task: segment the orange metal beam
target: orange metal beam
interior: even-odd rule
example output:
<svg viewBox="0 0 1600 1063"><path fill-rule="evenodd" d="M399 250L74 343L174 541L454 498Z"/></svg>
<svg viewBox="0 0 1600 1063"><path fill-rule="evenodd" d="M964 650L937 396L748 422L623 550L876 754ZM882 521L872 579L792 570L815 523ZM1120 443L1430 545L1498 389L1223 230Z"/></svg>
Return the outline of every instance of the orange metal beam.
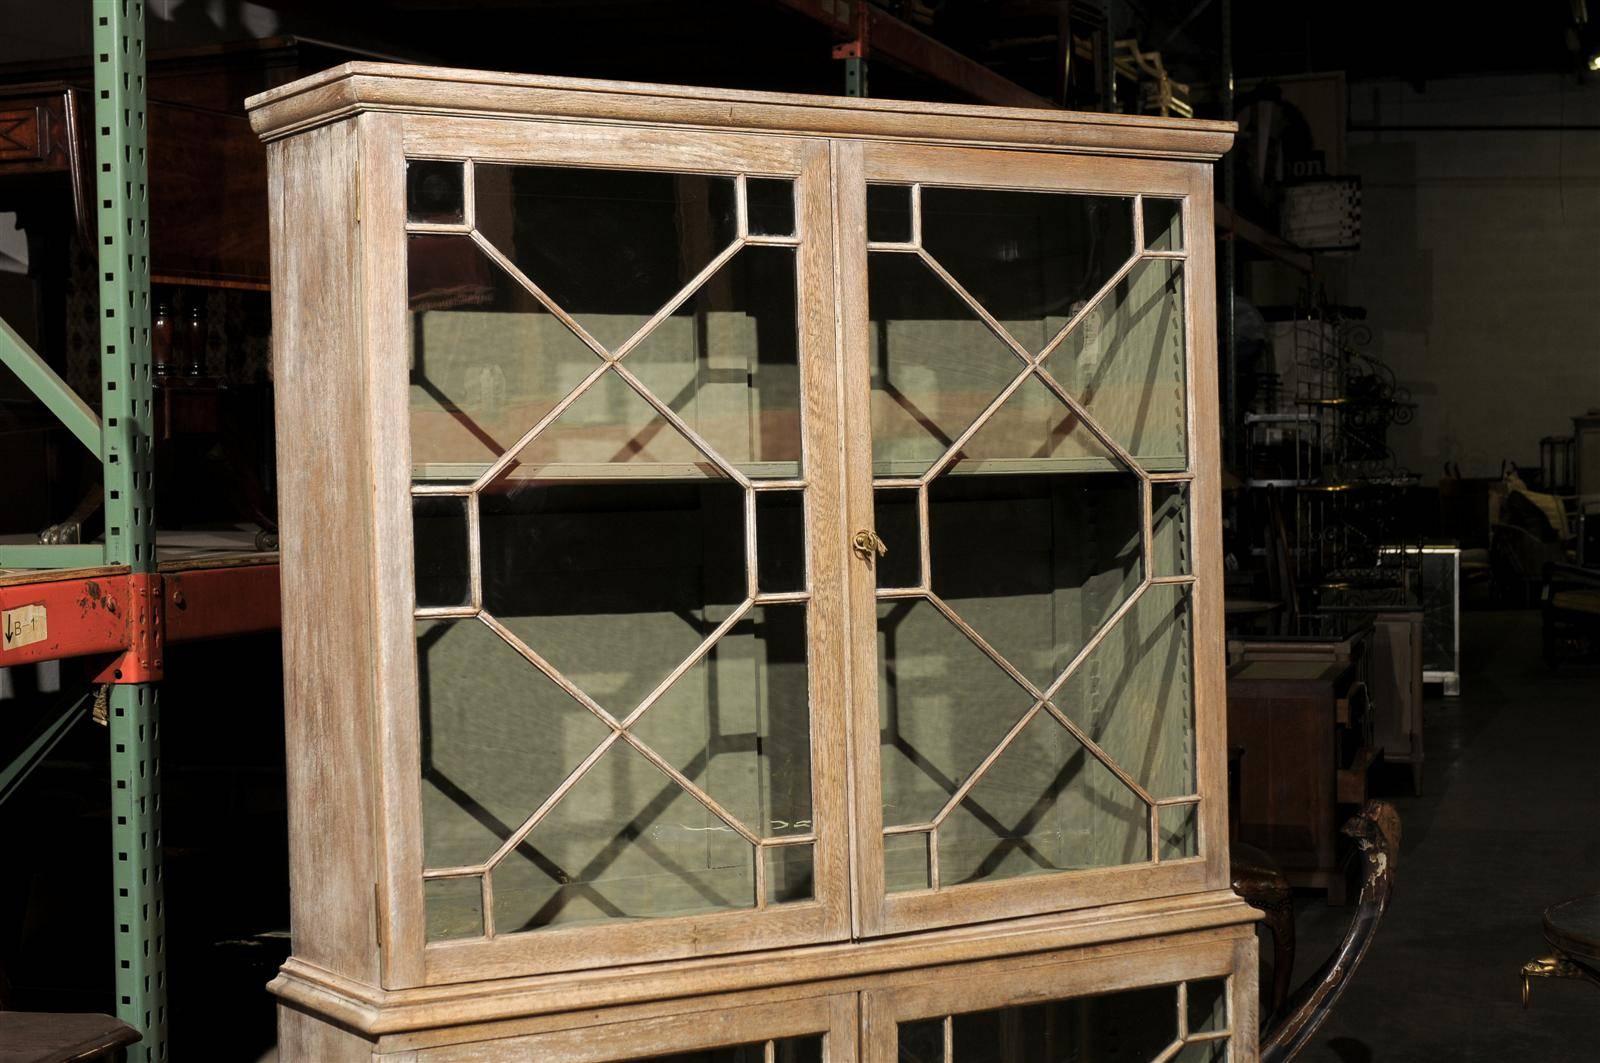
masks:
<svg viewBox="0 0 1600 1063"><path fill-rule="evenodd" d="M975 60L938 41L905 22L863 0L775 0L782 6L829 27L836 35L849 40L855 49L836 53L836 57L884 58L962 91L981 103L1050 109L1058 105L1018 85Z"/></svg>
<svg viewBox="0 0 1600 1063"><path fill-rule="evenodd" d="M110 659L96 681L112 683L148 682L162 677L165 644L272 630L280 626L278 564L274 562L200 567L181 566L172 571L151 574L116 571L40 573L38 581L0 584L0 667L77 657L105 656Z"/></svg>

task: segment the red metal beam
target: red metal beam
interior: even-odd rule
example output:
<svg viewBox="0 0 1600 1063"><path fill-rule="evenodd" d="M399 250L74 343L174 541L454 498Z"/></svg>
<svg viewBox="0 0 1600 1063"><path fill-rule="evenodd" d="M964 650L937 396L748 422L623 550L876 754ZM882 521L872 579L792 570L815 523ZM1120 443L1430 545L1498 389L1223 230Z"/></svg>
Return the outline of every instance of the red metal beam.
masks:
<svg viewBox="0 0 1600 1063"><path fill-rule="evenodd" d="M863 57L883 57L951 86L981 102L1002 105L1050 109L1058 105L1031 92L972 59L925 34L905 22L863 0L849 3L844 0L775 0L779 4L831 28L838 36L859 41Z"/></svg>
<svg viewBox="0 0 1600 1063"><path fill-rule="evenodd" d="M1027 90L976 61L935 40L906 23L868 4L867 9L868 40L872 55L881 55L951 86L984 103L1031 108L1055 108L1056 104Z"/></svg>
<svg viewBox="0 0 1600 1063"><path fill-rule="evenodd" d="M37 581L0 583L0 667L75 657L104 656L111 658L97 681L118 683L145 682L162 677L165 644L272 630L280 626L277 562L266 563L184 564L156 574L135 574L123 571L40 573Z"/></svg>
<svg viewBox="0 0 1600 1063"><path fill-rule="evenodd" d="M158 573L136 572L126 576L128 604L124 611L127 621L126 631L128 648L106 667L96 681L108 683L148 683L158 681L164 677L164 629L161 604L162 592L162 578Z"/></svg>
<svg viewBox="0 0 1600 1063"><path fill-rule="evenodd" d="M167 641L179 642L275 630L280 628L279 565L273 564L199 568L164 573L164 610Z"/></svg>

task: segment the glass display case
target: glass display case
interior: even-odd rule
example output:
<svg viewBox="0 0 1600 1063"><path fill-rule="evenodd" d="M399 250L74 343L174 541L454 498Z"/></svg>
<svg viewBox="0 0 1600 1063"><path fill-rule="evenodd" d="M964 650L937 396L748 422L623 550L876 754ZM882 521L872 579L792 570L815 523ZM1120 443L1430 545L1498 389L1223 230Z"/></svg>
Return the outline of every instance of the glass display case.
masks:
<svg viewBox="0 0 1600 1063"><path fill-rule="evenodd" d="M1254 991L1252 913L1227 891L1222 623L1209 165L1230 143L1228 124L735 92L352 64L252 99L271 174L294 950L278 981L287 1058L499 1058L530 1058L519 1039L622 1023L647 1001L686 1000L708 1016L694 1059L896 1059L848 1018L910 976L959 983L979 966L1050 948L1075 978L1068 1005L943 1007L940 1059L993 1058L956 1047L993 1025L1015 1038L1093 1038L1131 1023L1172 1033L1148 1058L1252 1058ZM578 1035L552 1059L669 1058L685 1044L645 1022L623 1049ZM821 1019L803 1028L717 1016L768 1014L775 999ZM1184 1024L1198 993L1228 998L1200 1028ZM1171 1022L1147 1018L1160 996Z"/></svg>

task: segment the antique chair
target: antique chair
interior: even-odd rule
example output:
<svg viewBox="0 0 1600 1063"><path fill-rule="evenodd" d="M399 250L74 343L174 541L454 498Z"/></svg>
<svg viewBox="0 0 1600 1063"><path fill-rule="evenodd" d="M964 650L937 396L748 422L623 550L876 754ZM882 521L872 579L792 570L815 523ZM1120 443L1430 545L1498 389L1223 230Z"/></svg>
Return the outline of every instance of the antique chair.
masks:
<svg viewBox="0 0 1600 1063"><path fill-rule="evenodd" d="M1294 1040L1296 1052L1324 1020L1363 955L1388 902L1400 839L1399 816L1388 802L1370 801L1342 827L1342 833L1356 841L1358 859L1362 860L1362 888L1349 930L1331 960L1302 988L1293 1007L1288 1006L1296 951L1296 936L1292 886L1275 860L1262 850L1237 840L1238 787L1244 752L1241 747L1229 747L1230 836L1230 874L1233 891L1261 912L1273 939L1273 972L1270 986L1262 985L1263 1051L1270 1033ZM1299 1023L1311 1024L1307 1032L1295 1034Z"/></svg>
<svg viewBox="0 0 1600 1063"><path fill-rule="evenodd" d="M1263 1016L1269 1020L1281 1011L1288 998L1296 950L1294 913L1292 889L1282 871L1267 853L1246 843L1232 842L1230 867L1233 890L1249 904L1263 912L1263 922L1270 930L1273 940L1272 979L1270 987L1263 986Z"/></svg>
<svg viewBox="0 0 1600 1063"><path fill-rule="evenodd" d="M1568 515L1561 499L1553 495L1531 491L1513 471L1506 478L1507 492L1491 525L1490 564L1497 595L1504 600L1529 603L1537 592L1546 566L1567 564L1573 557Z"/></svg>
<svg viewBox="0 0 1600 1063"><path fill-rule="evenodd" d="M1355 913L1340 943L1320 969L1289 998L1288 1002L1265 1020L1261 1037L1260 1063L1287 1063L1300 1053L1321 1028L1366 954L1392 894L1401 834L1399 815L1387 801L1370 801L1343 827L1343 833L1354 840L1361 865L1362 884Z"/></svg>
<svg viewBox="0 0 1600 1063"><path fill-rule="evenodd" d="M1230 878L1233 890L1249 904L1264 913L1263 922L1273 935L1273 976L1270 992L1263 991L1263 1014L1268 1019L1276 1015L1287 1000L1295 957L1295 931L1292 889L1278 864L1265 851L1238 841L1239 784L1244 748L1230 745L1228 758L1229 787Z"/></svg>
<svg viewBox="0 0 1600 1063"><path fill-rule="evenodd" d="M1543 649L1546 662L1553 668L1573 652L1592 651L1600 644L1600 571L1566 564L1549 564L1544 569L1545 583L1542 595L1543 631Z"/></svg>

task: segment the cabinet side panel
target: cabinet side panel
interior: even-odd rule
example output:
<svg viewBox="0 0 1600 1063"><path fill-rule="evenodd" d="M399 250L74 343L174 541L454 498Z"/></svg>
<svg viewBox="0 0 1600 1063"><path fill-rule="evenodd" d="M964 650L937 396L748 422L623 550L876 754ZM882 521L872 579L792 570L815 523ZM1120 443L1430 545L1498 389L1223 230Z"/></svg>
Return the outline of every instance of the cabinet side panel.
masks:
<svg viewBox="0 0 1600 1063"><path fill-rule="evenodd" d="M373 1044L357 1035L293 1007L280 1005L278 1022L279 1036L276 1058L283 1063L369 1063L373 1058Z"/></svg>
<svg viewBox="0 0 1600 1063"><path fill-rule="evenodd" d="M1256 1063L1259 1057L1260 997L1258 982L1258 940L1254 932L1239 939L1235 945L1234 972L1230 982L1231 1004L1231 1063Z"/></svg>
<svg viewBox="0 0 1600 1063"><path fill-rule="evenodd" d="M1195 480L1192 489L1195 591L1194 602L1194 646L1197 777L1199 792L1203 795L1201 833L1209 886L1218 888L1228 883L1227 808L1226 659L1222 548L1221 485L1222 465L1216 346L1215 276L1211 167L1198 165L1190 167L1189 209L1186 213L1190 305L1188 348L1189 412L1191 460Z"/></svg>
<svg viewBox="0 0 1600 1063"><path fill-rule="evenodd" d="M276 408L293 950L296 956L341 975L369 982L377 981L374 898L376 828L370 782L374 777L370 476L362 436L367 404L358 314L362 298L355 266L359 233L355 182L358 140L354 123L342 121L269 146Z"/></svg>

